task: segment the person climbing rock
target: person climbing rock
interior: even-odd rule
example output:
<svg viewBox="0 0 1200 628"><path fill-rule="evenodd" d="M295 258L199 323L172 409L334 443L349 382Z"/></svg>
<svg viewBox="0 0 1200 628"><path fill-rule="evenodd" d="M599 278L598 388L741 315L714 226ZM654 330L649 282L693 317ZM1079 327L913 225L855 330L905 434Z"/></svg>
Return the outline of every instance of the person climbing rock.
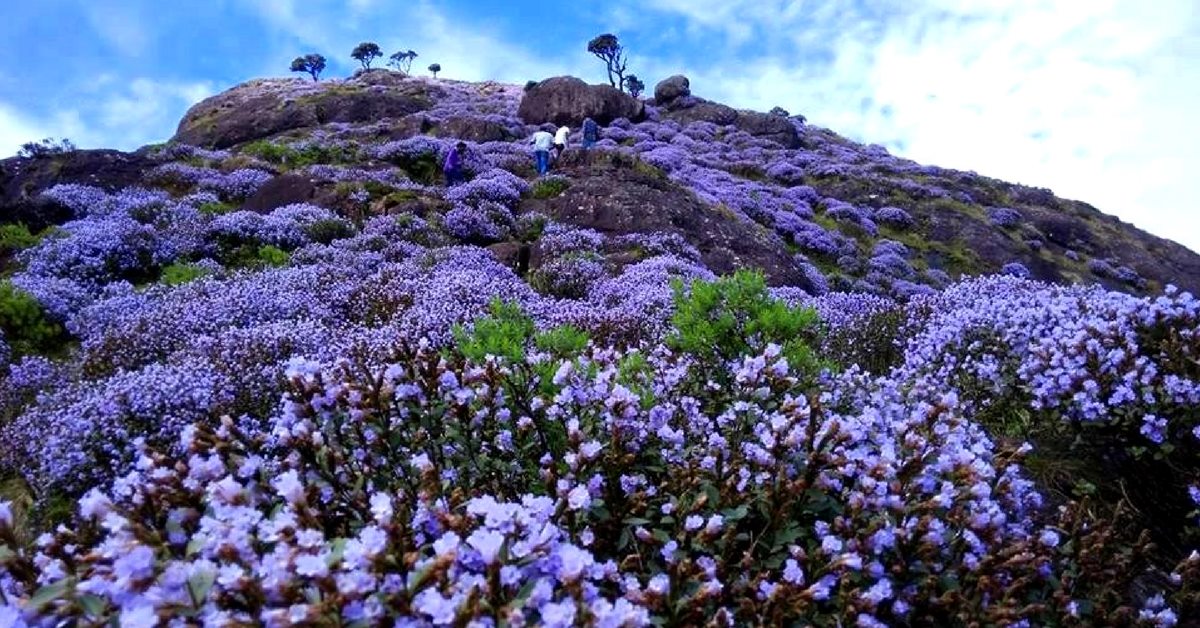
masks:
<svg viewBox="0 0 1200 628"><path fill-rule="evenodd" d="M532 135L531 142L534 147L535 164L539 175L544 175L549 171L550 152L554 138L551 134L545 131L538 131Z"/></svg>
<svg viewBox="0 0 1200 628"><path fill-rule="evenodd" d="M558 129L555 135L553 148L555 153L555 161L557 162L561 157L566 147L570 131L569 127L564 125Z"/></svg>
<svg viewBox="0 0 1200 628"><path fill-rule="evenodd" d="M584 119L582 126L582 140L581 145L584 150L586 150L599 141L599 129L598 124L591 118L589 117Z"/></svg>
<svg viewBox="0 0 1200 628"><path fill-rule="evenodd" d="M465 178L463 164L467 146L464 142L460 141L456 145L447 155L443 168L447 186L450 187L463 182Z"/></svg>

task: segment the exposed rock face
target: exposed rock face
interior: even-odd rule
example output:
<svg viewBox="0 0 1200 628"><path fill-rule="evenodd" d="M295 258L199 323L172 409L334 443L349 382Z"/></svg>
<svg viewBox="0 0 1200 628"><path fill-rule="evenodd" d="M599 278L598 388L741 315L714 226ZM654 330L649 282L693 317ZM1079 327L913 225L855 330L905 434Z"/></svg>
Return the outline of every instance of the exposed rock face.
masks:
<svg viewBox="0 0 1200 628"><path fill-rule="evenodd" d="M296 203L310 202L317 195L317 186L306 177L294 174L286 174L274 178L265 184L246 200L241 209L265 213L277 208Z"/></svg>
<svg viewBox="0 0 1200 628"><path fill-rule="evenodd" d="M696 122L708 122L722 126L733 125L748 134L775 142L787 148L797 148L800 144L799 134L790 119L781 116L749 111L738 111L728 106L684 94L665 100L656 99L662 106L660 116L666 119L673 120L685 125Z"/></svg>
<svg viewBox="0 0 1200 628"><path fill-rule="evenodd" d="M665 106L678 98L690 95L690 81L686 76L680 75L674 75L661 81L656 85L654 93L656 105Z"/></svg>
<svg viewBox="0 0 1200 628"><path fill-rule="evenodd" d="M797 130L791 120L785 117L755 112L744 111L739 113L734 123L739 129L751 135L776 142L787 148L795 148L799 146L799 138Z"/></svg>
<svg viewBox="0 0 1200 628"><path fill-rule="evenodd" d="M562 172L571 179L571 186L560 196L546 200L526 200L521 209L542 211L553 219L596 230L609 235L661 231L678 233L701 252L703 263L715 273L726 274L740 268L760 268L772 285L791 285L811 289L808 281L797 267L783 240L763 227L702 203L691 193L665 177L646 173L619 159L583 156L578 153L568 153L561 164Z"/></svg>
<svg viewBox="0 0 1200 628"><path fill-rule="evenodd" d="M54 224L60 224L73 217L71 210L38 197L41 192L59 183L78 183L114 190L141 183L145 172L156 165L155 161L141 153L127 153L111 150L78 150L66 154L28 159L14 158L0 161L0 223L13 222L23 223L35 232Z"/></svg>
<svg viewBox="0 0 1200 628"><path fill-rule="evenodd" d="M307 82L301 79L275 79L252 81L202 101L190 109L180 123L173 140L202 147L224 148L297 128L312 127L331 122L370 122L388 118L398 118L427 109L432 105L432 87L423 81L406 79L401 75L384 71L364 72L346 81Z"/></svg>
<svg viewBox="0 0 1200 628"><path fill-rule="evenodd" d="M619 118L626 118L637 123L645 118L645 105L636 99L608 85L590 85L575 77L555 77L541 82L524 93L517 115L527 124L551 123L557 125L580 126L585 118L590 117L599 124L605 125Z"/></svg>
<svg viewBox="0 0 1200 628"><path fill-rule="evenodd" d="M453 138L482 143L492 141L506 141L514 139L509 131L504 125L484 119L468 117L452 117L438 125L435 132L436 136Z"/></svg>
<svg viewBox="0 0 1200 628"><path fill-rule="evenodd" d="M699 100L690 103L687 98L675 101L681 105L669 107L662 117L667 119L674 120L684 125L700 121L713 123L722 126L734 124L739 116L738 112L732 108L722 104Z"/></svg>

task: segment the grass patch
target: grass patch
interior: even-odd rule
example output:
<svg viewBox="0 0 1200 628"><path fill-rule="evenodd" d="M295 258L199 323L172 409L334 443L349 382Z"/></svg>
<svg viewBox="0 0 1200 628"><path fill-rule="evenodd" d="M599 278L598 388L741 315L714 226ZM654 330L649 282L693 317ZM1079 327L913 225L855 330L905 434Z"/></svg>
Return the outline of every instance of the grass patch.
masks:
<svg viewBox="0 0 1200 628"><path fill-rule="evenodd" d="M197 210L203 214L218 215L227 214L237 210L239 208L231 204L218 201L201 204Z"/></svg>
<svg viewBox="0 0 1200 628"><path fill-rule="evenodd" d="M185 284L210 274L208 269L195 264L178 262L165 267L162 271L160 282L169 286L177 286Z"/></svg>
<svg viewBox="0 0 1200 628"><path fill-rule="evenodd" d="M241 154L255 157L267 162L287 168L300 168L317 164L353 163L358 157L358 149L353 146L325 145L313 142L298 148L285 144L264 140L258 140L242 147Z"/></svg>

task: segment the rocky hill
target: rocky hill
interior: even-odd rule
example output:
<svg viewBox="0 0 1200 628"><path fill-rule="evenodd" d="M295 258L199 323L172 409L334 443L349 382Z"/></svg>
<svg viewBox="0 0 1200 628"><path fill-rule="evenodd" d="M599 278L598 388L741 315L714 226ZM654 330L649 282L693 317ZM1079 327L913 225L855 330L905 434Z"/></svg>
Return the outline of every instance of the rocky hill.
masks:
<svg viewBox="0 0 1200 628"><path fill-rule="evenodd" d="M744 112L694 96L686 77L664 79L651 101L563 76L525 87L411 78L385 70L333 81L255 80L195 105L171 142L134 151L55 151L0 166L0 626L95 625L997 626L1174 626L1200 613L1200 301L1186 291L1200 288L1198 255L1049 192L902 160L782 113ZM526 138L536 130L578 124L589 116L604 126L594 149L569 148L548 176L535 176ZM440 164L457 142L466 141L466 181L447 187Z"/></svg>
<svg viewBox="0 0 1200 628"><path fill-rule="evenodd" d="M794 285L813 292L854 291L905 296L944 286L960 276L1005 272L1053 282L1098 282L1112 289L1154 293L1169 283L1200 291L1200 257L1179 245L1141 231L1082 202L1057 198L1049 191L899 159L877 145L864 146L788 116L741 111L693 96L685 76L663 80L653 98L641 102L607 86L591 86L570 77L548 79L527 90L508 85L413 78L377 69L343 80L266 79L248 82L195 105L181 121L173 142L128 154L87 150L39 159L10 159L0 164L0 214L6 222L24 222L34 230L72 218L71 210L39 194L58 183L81 183L114 190L133 185L148 186L169 177L198 180L232 172L256 172L262 180L240 204L258 213L296 202L314 202L352 217L409 211L420 217L440 216L449 210L434 161L452 139L468 140L477 159L531 181L533 166L522 143L535 129L568 123L577 143L579 123L588 115L602 123L602 140L591 156L570 151L555 172L567 180L551 195L525 195L513 209L517 216L533 211L611 236L671 232L698 249L707 268L722 274L739 267L760 267L774 285ZM502 256L515 256L516 239L475 238ZM409 188L383 189L378 180L394 176ZM376 181L366 200L347 189ZM609 255L614 271L631 258ZM186 146L212 151L199 157Z"/></svg>

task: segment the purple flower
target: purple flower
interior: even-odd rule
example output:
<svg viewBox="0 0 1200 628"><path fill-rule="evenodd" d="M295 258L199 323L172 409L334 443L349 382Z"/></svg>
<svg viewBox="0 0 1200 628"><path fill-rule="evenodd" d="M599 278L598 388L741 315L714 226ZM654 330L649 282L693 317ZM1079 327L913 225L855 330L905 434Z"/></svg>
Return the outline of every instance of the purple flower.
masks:
<svg viewBox="0 0 1200 628"><path fill-rule="evenodd" d="M568 507L572 510L582 510L588 508L591 502L591 497L587 487L583 485L579 485L570 490L567 497Z"/></svg>
<svg viewBox="0 0 1200 628"><path fill-rule="evenodd" d="M1166 418L1159 417L1152 414L1148 414L1143 419L1140 433L1148 439L1157 444L1161 444L1165 441L1167 436L1166 432L1168 423Z"/></svg>
<svg viewBox="0 0 1200 628"><path fill-rule="evenodd" d="M505 536L501 533L489 530L477 530L465 539L467 544L478 551L484 563L490 565L496 562L499 553L505 541Z"/></svg>
<svg viewBox="0 0 1200 628"><path fill-rule="evenodd" d="M577 613L577 609L574 600L568 599L561 602L548 602L542 605L539 609L541 624L549 628L568 628L575 625L575 618Z"/></svg>

